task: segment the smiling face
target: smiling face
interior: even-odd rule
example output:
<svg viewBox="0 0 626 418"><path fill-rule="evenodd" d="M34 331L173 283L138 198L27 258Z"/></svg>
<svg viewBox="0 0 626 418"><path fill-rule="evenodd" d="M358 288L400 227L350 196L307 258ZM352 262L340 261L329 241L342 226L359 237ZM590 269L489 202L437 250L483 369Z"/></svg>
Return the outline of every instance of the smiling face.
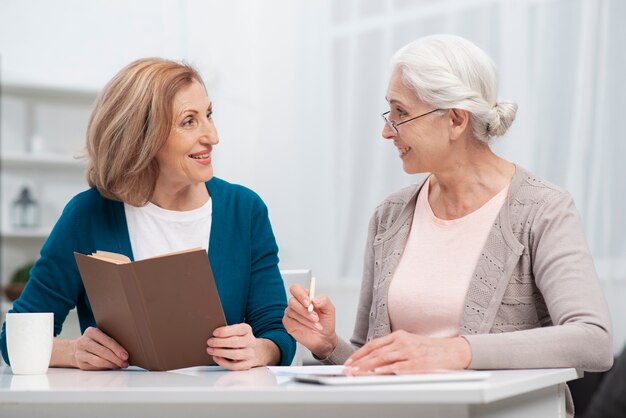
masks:
<svg viewBox="0 0 626 418"><path fill-rule="evenodd" d="M410 174L426 172L436 172L446 159L450 151L450 141L446 114L442 115L438 111L403 124L397 127L398 133L394 133L390 126L385 123L382 134L384 138L392 140L394 145L398 148L400 158L402 159L404 171ZM414 91L403 82L400 71L396 70L392 75L389 84L386 98L389 103L390 112L387 116L389 120L397 124L414 117L432 111L433 107L419 100Z"/></svg>
<svg viewBox="0 0 626 418"><path fill-rule="evenodd" d="M210 180L213 176L213 168L211 162L211 154L213 146L219 142L218 135L212 117L212 104L209 100L203 85L196 80L177 91L173 101L172 108L173 119L170 133L165 144L157 153L156 158L159 165L159 180L178 187L192 186Z"/></svg>

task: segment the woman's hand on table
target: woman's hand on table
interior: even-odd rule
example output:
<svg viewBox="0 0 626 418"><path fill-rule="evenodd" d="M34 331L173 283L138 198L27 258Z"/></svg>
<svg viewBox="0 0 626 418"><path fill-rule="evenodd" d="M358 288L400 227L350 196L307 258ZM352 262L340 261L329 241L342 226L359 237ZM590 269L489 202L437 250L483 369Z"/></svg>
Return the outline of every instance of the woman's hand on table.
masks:
<svg viewBox="0 0 626 418"><path fill-rule="evenodd" d="M354 353L346 360L344 372L349 375L378 374L410 374L444 369L449 370L458 370L467 368L471 362L471 348L468 342L463 337L447 338L430 338L400 330L383 337L370 341Z"/></svg>
<svg viewBox="0 0 626 418"><path fill-rule="evenodd" d="M211 355L216 363L221 366L230 370L246 370L253 367L277 364L280 360L280 351L275 343L268 339L255 337L249 324L245 323L231 325L218 328L213 332L213 336L207 340L207 353Z"/></svg>
<svg viewBox="0 0 626 418"><path fill-rule="evenodd" d="M85 370L105 370L123 368L128 367L128 354L124 348L112 338L97 328L89 327L79 339L69 340L70 346L70 362L72 366Z"/></svg>

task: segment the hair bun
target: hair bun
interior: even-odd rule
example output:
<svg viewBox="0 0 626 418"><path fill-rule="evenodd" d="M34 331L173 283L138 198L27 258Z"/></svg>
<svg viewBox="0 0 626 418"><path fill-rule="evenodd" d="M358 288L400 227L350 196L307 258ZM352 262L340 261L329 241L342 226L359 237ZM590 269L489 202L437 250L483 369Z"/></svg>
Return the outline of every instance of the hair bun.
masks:
<svg viewBox="0 0 626 418"><path fill-rule="evenodd" d="M491 122L487 126L487 132L489 136L500 136L504 135L514 120L515 118L518 107L516 103L510 102L498 101L494 107L495 115Z"/></svg>

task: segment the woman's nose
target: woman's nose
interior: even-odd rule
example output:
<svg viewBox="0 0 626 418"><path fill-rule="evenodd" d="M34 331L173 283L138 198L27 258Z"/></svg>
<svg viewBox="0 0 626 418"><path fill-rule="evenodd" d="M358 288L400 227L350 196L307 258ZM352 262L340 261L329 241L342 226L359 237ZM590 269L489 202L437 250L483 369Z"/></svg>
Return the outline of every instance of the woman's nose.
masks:
<svg viewBox="0 0 626 418"><path fill-rule="evenodd" d="M212 145L215 145L219 143L219 136L215 125L212 119L210 119L205 122L202 138Z"/></svg>
<svg viewBox="0 0 626 418"><path fill-rule="evenodd" d="M382 133L382 137L386 139L392 139L397 135L396 133L391 127L388 122L385 122L383 128Z"/></svg>

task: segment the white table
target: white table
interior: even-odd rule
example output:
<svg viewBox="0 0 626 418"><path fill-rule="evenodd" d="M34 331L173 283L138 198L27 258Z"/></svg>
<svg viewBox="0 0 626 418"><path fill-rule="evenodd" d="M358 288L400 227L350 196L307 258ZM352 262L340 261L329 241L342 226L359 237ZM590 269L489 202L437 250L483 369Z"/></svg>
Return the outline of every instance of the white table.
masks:
<svg viewBox="0 0 626 418"><path fill-rule="evenodd" d="M195 416L218 417L286 417L307 418L354 417L358 418L377 417L503 417L516 418L565 417L565 382L581 377L583 373L573 369L551 369L496 371L487 380L470 382L329 387L295 382L274 376L266 367L242 372L228 372L206 367L172 372L148 372L140 370L89 372L71 369L50 369L47 375L31 376L14 376L8 367L0 367L0 417L8 417L172 417L179 418Z"/></svg>

